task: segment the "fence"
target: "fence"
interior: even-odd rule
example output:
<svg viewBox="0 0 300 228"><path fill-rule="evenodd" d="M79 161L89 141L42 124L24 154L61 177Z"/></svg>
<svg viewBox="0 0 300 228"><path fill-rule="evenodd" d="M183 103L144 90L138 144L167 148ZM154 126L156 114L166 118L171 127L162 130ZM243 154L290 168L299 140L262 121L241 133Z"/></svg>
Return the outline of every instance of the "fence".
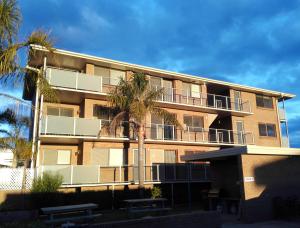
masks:
<svg viewBox="0 0 300 228"><path fill-rule="evenodd" d="M22 167L20 168L0 168L0 190L21 190L22 188L23 182L23 178L25 179L24 188L25 189L30 189L31 187L34 176L34 169L25 169ZM24 174L24 169L26 173Z"/></svg>
<svg viewBox="0 0 300 228"><path fill-rule="evenodd" d="M127 184L133 184L138 183L138 166L110 166L88 165L47 165L45 166L41 166L36 169L36 176L42 176L44 172L59 173L63 178L63 186L70 186L79 185L81 186L96 185ZM161 163L159 164L154 164L144 167L145 181L147 183L160 183L183 182L196 182L211 181L209 165L205 164L180 163L169 164ZM26 169L26 173L25 177L26 183L22 189L24 169L22 168L0 168L0 190L13 190L30 189L35 173L34 174L35 169Z"/></svg>

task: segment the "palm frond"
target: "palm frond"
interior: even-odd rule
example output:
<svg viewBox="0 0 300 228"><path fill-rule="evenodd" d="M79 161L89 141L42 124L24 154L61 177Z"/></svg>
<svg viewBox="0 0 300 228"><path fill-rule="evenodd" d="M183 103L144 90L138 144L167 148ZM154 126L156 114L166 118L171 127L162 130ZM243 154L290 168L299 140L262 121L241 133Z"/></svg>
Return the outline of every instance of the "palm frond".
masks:
<svg viewBox="0 0 300 228"><path fill-rule="evenodd" d="M40 29L33 31L29 37L28 37L26 42L26 46L29 46L33 44L42 46L51 51L52 51L53 47L53 40L51 36L50 37L50 32L47 32Z"/></svg>
<svg viewBox="0 0 300 228"><path fill-rule="evenodd" d="M183 128L182 126L177 119L176 115L174 113L170 113L170 112L164 109L156 107L152 111L153 114L158 116L164 119L165 123L170 124L172 124L182 129Z"/></svg>
<svg viewBox="0 0 300 228"><path fill-rule="evenodd" d="M2 0L0 3L0 33L1 45L7 45L12 43L14 38L16 38L17 35L19 30L19 26L21 22L21 17L20 10L17 4L16 0Z"/></svg>

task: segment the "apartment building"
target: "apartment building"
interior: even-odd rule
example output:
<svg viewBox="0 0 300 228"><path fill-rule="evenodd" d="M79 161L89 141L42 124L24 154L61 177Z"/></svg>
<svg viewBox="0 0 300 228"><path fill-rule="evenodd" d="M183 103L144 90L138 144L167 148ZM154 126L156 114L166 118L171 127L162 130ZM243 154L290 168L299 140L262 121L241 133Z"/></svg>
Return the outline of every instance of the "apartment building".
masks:
<svg viewBox="0 0 300 228"><path fill-rule="evenodd" d="M112 133L108 131L107 127L115 114L107 104L107 95L112 88L116 86L121 78L129 80L134 72L142 72L146 74L151 88L164 88L165 93L157 100L157 104L175 115L183 127L179 128L149 113L146 118L147 125L145 129L145 184L166 183L211 182L209 163L205 162L185 162L182 158L191 155L250 145L281 148L289 147L288 138L287 122L284 109L284 102L295 95L245 86L206 78L178 73L66 51L58 49L51 53L39 46L31 46L36 54L28 61L29 66L43 71L45 77L53 89L57 92L60 102L55 104L45 100L36 86L25 87L23 97L38 107L33 114L32 138L37 150L36 165L41 173L47 171L57 171L64 176L64 187L84 187L118 185L132 185L137 184L137 140L136 135L128 123L124 122Z"/></svg>

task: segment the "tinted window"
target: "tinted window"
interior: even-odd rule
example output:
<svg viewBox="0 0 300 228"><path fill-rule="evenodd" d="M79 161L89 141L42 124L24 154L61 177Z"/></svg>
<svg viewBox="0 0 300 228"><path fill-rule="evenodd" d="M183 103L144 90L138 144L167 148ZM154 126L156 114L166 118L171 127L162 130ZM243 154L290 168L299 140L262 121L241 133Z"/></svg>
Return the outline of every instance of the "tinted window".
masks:
<svg viewBox="0 0 300 228"><path fill-rule="evenodd" d="M262 136L276 137L276 128L274 124L259 124L259 135Z"/></svg>
<svg viewBox="0 0 300 228"><path fill-rule="evenodd" d="M273 108L273 102L272 97L265 96L261 95L256 95L256 103L258 107L271 108Z"/></svg>

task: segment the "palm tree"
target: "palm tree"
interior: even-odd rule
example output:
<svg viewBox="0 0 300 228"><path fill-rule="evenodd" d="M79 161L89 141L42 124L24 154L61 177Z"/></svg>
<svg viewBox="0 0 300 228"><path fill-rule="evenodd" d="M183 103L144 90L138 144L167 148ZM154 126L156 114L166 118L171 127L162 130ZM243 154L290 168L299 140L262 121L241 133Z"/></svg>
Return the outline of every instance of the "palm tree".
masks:
<svg viewBox="0 0 300 228"><path fill-rule="evenodd" d="M41 93L45 93L45 99L49 94L50 99L55 98L55 92L49 87L47 80L43 76L43 72L30 68L22 67L20 61L20 52L25 49L25 52L27 49L27 59L34 55L34 51L29 47L32 45L38 45L42 46L51 51L53 50L53 43L48 33L41 30L35 30L26 38L22 42L18 42L18 37L19 29L21 22L21 13L16 1L17 0L0 0L0 80L5 82L9 81L15 83L27 77L31 77L34 83L38 83L39 88L41 89Z"/></svg>
<svg viewBox="0 0 300 228"><path fill-rule="evenodd" d="M13 158L12 165L15 169L19 161L24 161L24 166L27 166L28 161L31 157L32 148L32 144L24 136L24 132L29 128L30 124L30 118L23 116L18 116L14 111L10 109L6 109L4 112L0 113L0 124L3 126L0 130L2 136L0 139L0 148L9 149L13 152Z"/></svg>
<svg viewBox="0 0 300 228"><path fill-rule="evenodd" d="M180 126L175 116L171 113L166 110L161 108L157 106L156 100L161 97L164 92L164 88L158 89L154 89L150 87L149 82L146 77L144 73L134 73L131 79L127 80L121 79L120 83L109 93L108 100L111 107L117 110L117 113L113 119L110 125L111 130L118 126L122 121L126 120L132 125L134 130L137 135L138 141L138 172L139 188L142 197L144 185L144 139L145 125L146 123L145 118L148 113L156 115L163 118L168 122Z"/></svg>

